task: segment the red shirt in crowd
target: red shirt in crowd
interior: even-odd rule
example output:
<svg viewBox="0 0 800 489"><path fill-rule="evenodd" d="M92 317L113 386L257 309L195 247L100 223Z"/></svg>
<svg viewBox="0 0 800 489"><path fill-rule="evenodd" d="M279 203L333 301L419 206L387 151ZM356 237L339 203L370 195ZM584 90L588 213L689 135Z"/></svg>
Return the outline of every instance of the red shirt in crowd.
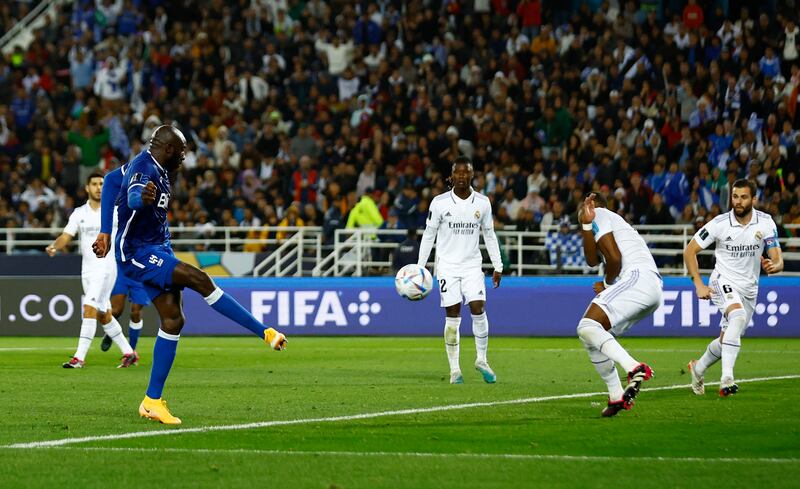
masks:
<svg viewBox="0 0 800 489"><path fill-rule="evenodd" d="M521 18L523 28L524 27L537 27L541 25L541 0L532 0L519 3L516 14Z"/></svg>
<svg viewBox="0 0 800 489"><path fill-rule="evenodd" d="M703 25L704 19L704 14L702 8L695 4L696 5L688 5L684 8L683 15L683 21L687 28L692 29L697 29Z"/></svg>

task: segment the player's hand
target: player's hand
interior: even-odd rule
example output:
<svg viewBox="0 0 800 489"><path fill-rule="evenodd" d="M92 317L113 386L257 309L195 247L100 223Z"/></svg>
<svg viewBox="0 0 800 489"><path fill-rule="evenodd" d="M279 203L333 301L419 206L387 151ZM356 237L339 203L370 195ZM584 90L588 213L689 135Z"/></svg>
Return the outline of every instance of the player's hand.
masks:
<svg viewBox="0 0 800 489"><path fill-rule="evenodd" d="M710 299L713 293L712 289L704 284L699 284L701 285L696 285L696 293L698 298L707 300Z"/></svg>
<svg viewBox="0 0 800 489"><path fill-rule="evenodd" d="M145 205L149 205L154 204L157 192L155 184L150 180L145 186L142 191L142 201Z"/></svg>
<svg viewBox="0 0 800 489"><path fill-rule="evenodd" d="M110 239L110 235L107 233L99 233L95 241L92 246L93 251L98 258L104 258L107 254L109 250Z"/></svg>
<svg viewBox="0 0 800 489"><path fill-rule="evenodd" d="M495 271L494 270L492 278L493 286L494 288L498 288L500 285L500 281L501 283L502 276L501 272Z"/></svg>
<svg viewBox="0 0 800 489"><path fill-rule="evenodd" d="M596 294L598 294L605 290L605 285L602 281L598 281L593 284L593 289Z"/></svg>
<svg viewBox="0 0 800 489"><path fill-rule="evenodd" d="M45 249L46 253L51 257L53 257L56 253L57 251L54 245L55 244L49 244Z"/></svg>
<svg viewBox="0 0 800 489"><path fill-rule="evenodd" d="M781 272L770 259L764 258L762 255L761 259L761 263L762 267L767 274L773 274Z"/></svg>
<svg viewBox="0 0 800 489"><path fill-rule="evenodd" d="M591 224L596 216L594 199L596 194L592 193L584 199L584 204L583 209L579 217L581 224Z"/></svg>

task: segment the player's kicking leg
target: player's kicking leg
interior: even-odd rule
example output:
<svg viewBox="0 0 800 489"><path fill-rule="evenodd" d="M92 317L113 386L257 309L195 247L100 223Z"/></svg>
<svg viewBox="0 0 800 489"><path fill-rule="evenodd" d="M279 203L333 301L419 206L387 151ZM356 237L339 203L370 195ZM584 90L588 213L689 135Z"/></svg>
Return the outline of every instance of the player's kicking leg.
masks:
<svg viewBox="0 0 800 489"><path fill-rule="evenodd" d="M496 383L496 375L489 365L487 359L488 340L489 328L488 321L485 310L485 301L481 300L469 301L469 305L472 317L472 325L473 333L476 349L476 358L474 366L481 374L486 383Z"/></svg>
<svg viewBox="0 0 800 489"><path fill-rule="evenodd" d="M608 407L602 411L603 416L613 416L623 409L630 409L644 381L649 380L653 374L652 369L647 365L636 360L624 349L610 332L611 326L610 320L604 310L593 302L587 310L577 329L578 335L589 353L590 359L608 387L609 395ZM616 373L616 369L613 363L619 364L627 373L628 384L623 390Z"/></svg>
<svg viewBox="0 0 800 489"><path fill-rule="evenodd" d="M170 413L162 396L163 388L173 363L177 346L184 323L181 289L187 287L201 294L212 308L256 334L275 350L283 350L287 342L286 337L272 328L267 328L228 294L219 289L205 272L177 260L171 253L154 250L145 252L156 257L156 263L160 258L162 267L141 269L143 281L150 289L161 288L161 293L152 299L161 319L161 325L154 348L151 376L146 396L139 408L140 415L167 424L180 424L181 420ZM151 263L151 260L143 259L137 263Z"/></svg>

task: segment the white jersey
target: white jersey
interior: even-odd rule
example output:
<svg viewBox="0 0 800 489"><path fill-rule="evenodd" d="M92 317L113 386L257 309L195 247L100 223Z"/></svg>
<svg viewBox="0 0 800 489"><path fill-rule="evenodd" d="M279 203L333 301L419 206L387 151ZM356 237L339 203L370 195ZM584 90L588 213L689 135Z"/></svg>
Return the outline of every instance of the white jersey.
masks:
<svg viewBox="0 0 800 489"><path fill-rule="evenodd" d="M604 208L595 208L596 216L592 223L592 231L596 242L608 233L612 233L615 241L619 249L622 261L620 275L621 276L633 269L648 270L658 273L658 269L651 253L645 241L631 225L621 216Z"/></svg>
<svg viewBox="0 0 800 489"><path fill-rule="evenodd" d="M696 233L693 239L704 249L715 242L715 271L728 283L742 295L749 298L757 296L760 268L760 258L764 251L779 246L776 226L770 215L754 209L750 221L745 225L739 224L733 210L718 216L707 224Z"/></svg>
<svg viewBox="0 0 800 489"><path fill-rule="evenodd" d="M436 265L437 275L441 272L450 274L469 271L481 270L483 260L479 246L479 235L482 230L489 255L495 271L502 272L502 262L496 237L494 233L491 203L487 197L473 190L467 199L460 199L452 190L434 198L430 205L426 226L420 249L418 264L423 267L427 262L434 240L436 244Z"/></svg>
<svg viewBox="0 0 800 489"><path fill-rule="evenodd" d="M73 211L63 232L73 237L80 234L80 249L83 256L82 267L82 273L83 275L105 271L109 262L104 260L110 256L112 261L114 260L113 247L109 252L106 258L97 258L92 249L93 244L99 234L101 222L101 212L99 207L95 210L91 208L88 202Z"/></svg>

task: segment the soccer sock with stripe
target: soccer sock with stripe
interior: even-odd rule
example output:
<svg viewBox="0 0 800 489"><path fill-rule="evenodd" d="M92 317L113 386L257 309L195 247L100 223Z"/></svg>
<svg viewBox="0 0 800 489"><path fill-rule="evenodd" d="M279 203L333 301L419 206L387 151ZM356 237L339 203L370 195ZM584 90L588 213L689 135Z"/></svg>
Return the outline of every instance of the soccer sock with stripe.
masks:
<svg viewBox="0 0 800 489"><path fill-rule="evenodd" d="M206 302L216 311L251 331L256 335L263 339L264 333L267 328L231 296L218 287L213 291L209 296L205 297Z"/></svg>
<svg viewBox="0 0 800 489"><path fill-rule="evenodd" d="M133 349L125 337L121 327L117 320L112 316L110 322L102 325L105 332L120 349L124 356L133 353Z"/></svg>
<svg viewBox="0 0 800 489"><path fill-rule="evenodd" d="M452 371L460 371L459 359L460 345L460 334L459 330L461 319L460 317L446 317L444 333L445 346L451 373Z"/></svg>
<svg viewBox="0 0 800 489"><path fill-rule="evenodd" d="M583 342L589 356L590 360L598 373L607 385L610 401L617 401L621 400L624 392L615 364L610 358L600 352L595 348L585 342Z"/></svg>
<svg viewBox="0 0 800 489"><path fill-rule="evenodd" d="M137 345L140 334L143 327L143 321L141 320L138 322L129 321L129 341L131 348L135 350Z"/></svg>
<svg viewBox="0 0 800 489"><path fill-rule="evenodd" d="M582 318L577 329L578 334L581 339L618 364L624 369L626 373L631 371L639 364L617 341L599 322L588 318Z"/></svg>
<svg viewBox="0 0 800 489"><path fill-rule="evenodd" d="M741 337L746 327L746 314L744 310L740 308L729 312L727 316L728 324L721 340L721 354L722 371L721 378L724 379L728 378L733 379L734 375L733 369L741 346Z"/></svg>
<svg viewBox="0 0 800 489"><path fill-rule="evenodd" d="M488 337L489 329L488 320L485 311L479 315L472 315L472 327L476 350L476 362L487 362Z"/></svg>
<svg viewBox="0 0 800 489"><path fill-rule="evenodd" d="M699 360L695 363L695 373L700 376L704 375L707 369L713 365L721 359L722 353L720 338L718 337L709 343L706 350Z"/></svg>
<svg viewBox="0 0 800 489"><path fill-rule="evenodd" d="M162 395L163 389L176 355L176 351L180 335L175 335L169 334L159 329L154 348L153 361L149 383L146 394L150 399L160 399Z"/></svg>
<svg viewBox="0 0 800 489"><path fill-rule="evenodd" d="M77 349L74 356L80 360L84 361L96 333L97 320L94 318L83 318L82 320L78 345Z"/></svg>

